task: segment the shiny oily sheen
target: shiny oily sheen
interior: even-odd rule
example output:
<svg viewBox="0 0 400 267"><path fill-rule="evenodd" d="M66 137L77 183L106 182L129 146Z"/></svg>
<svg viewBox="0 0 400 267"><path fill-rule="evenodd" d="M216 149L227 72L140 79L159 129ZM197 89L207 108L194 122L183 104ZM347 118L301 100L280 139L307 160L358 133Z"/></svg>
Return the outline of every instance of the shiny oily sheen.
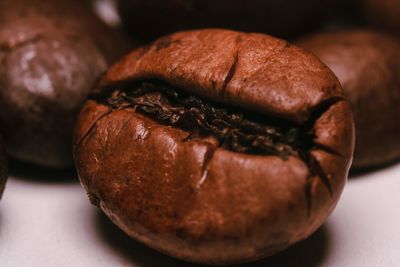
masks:
<svg viewBox="0 0 400 267"><path fill-rule="evenodd" d="M0 106L0 127L9 155L21 161L52 168L70 168L73 164L71 148L73 129L80 109L94 83L110 64L117 60L120 56L129 51L130 47L123 37L100 21L92 11L88 1L48 0L0 0Z"/></svg>
<svg viewBox="0 0 400 267"><path fill-rule="evenodd" d="M106 73L81 111L75 133L74 157L79 176L93 204L99 206L115 224L130 236L155 249L182 260L217 265L251 261L272 255L311 235L324 221L334 208L341 194L352 158L354 142L353 120L349 105L343 98L341 86L332 72L314 56L284 41L263 34L248 34L225 30L198 30L172 34L136 50L115 65Z"/></svg>

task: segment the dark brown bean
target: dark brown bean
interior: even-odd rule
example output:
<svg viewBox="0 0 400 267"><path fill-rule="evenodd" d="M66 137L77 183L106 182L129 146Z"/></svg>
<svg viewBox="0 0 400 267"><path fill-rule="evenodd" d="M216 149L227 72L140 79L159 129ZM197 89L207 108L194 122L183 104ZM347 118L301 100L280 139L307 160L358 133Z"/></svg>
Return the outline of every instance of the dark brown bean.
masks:
<svg viewBox="0 0 400 267"><path fill-rule="evenodd" d="M329 0L239 0L232 1L226 0L165 0L161 1L157 0L119 0L119 8L122 19L125 24L135 37L140 37L146 40L151 39L180 30L185 30L199 28L227 28L237 30L256 32L262 32L281 37L297 36L316 27L336 2Z"/></svg>
<svg viewBox="0 0 400 267"><path fill-rule="evenodd" d="M247 34L224 30L201 30L173 34L135 51L109 70L81 112L76 129L74 155L79 176L93 204L97 205L127 234L156 249L178 258L202 263L223 264L249 261L274 254L307 237L319 227L335 206L345 183L353 151L353 122L350 108L342 96L341 86L333 73L314 56L281 40L259 34Z"/></svg>
<svg viewBox="0 0 400 267"><path fill-rule="evenodd" d="M383 165L400 158L400 121L397 117L400 113L400 43L398 39L380 33L362 30L347 30L349 31L319 34L300 41L299 45L314 53L333 70L341 82L346 95L349 99L354 112L356 128L356 145L353 168L358 169Z"/></svg>
<svg viewBox="0 0 400 267"><path fill-rule="evenodd" d="M400 0L359 0L359 2L367 20L373 24L380 27L382 29L390 30L400 35Z"/></svg>
<svg viewBox="0 0 400 267"><path fill-rule="evenodd" d="M87 1L77 1L57 0L53 1L39 0L0 0L0 104L2 108L0 112L0 123L8 151L12 156L21 160L51 167L67 167L72 165L72 159L71 152L73 127L80 108L97 78L103 73L109 64L116 60L129 49L128 43L118 34L101 22L91 11Z"/></svg>
<svg viewBox="0 0 400 267"><path fill-rule="evenodd" d="M4 149L3 142L2 138L0 136L0 200L2 196L4 191L7 179L7 163L6 154Z"/></svg>

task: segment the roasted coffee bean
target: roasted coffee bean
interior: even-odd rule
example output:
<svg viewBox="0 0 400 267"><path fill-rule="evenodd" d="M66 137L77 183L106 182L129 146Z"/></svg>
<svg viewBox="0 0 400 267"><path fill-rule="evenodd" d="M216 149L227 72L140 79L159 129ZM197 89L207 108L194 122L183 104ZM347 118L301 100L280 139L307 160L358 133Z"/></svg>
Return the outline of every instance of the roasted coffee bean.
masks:
<svg viewBox="0 0 400 267"><path fill-rule="evenodd" d="M343 98L340 84L334 74L314 56L281 40L261 34L248 34L224 30L200 30L173 34L135 51L110 69L100 82L79 116L75 137L74 155L79 176L93 204L99 206L111 220L132 237L158 250L180 259L202 263L225 264L254 260L274 254L307 237L321 225L336 205L346 179L353 152L353 121L349 106Z"/></svg>
<svg viewBox="0 0 400 267"><path fill-rule="evenodd" d="M0 124L8 151L14 157L24 161L52 167L66 167L72 165L72 137L73 127L80 108L94 83L107 67L131 48L120 34L109 28L90 11L89 1L45 0L0 0L0 104L2 108L0 112Z"/></svg>
<svg viewBox="0 0 400 267"><path fill-rule="evenodd" d="M356 144L353 168L357 169L382 165L400 158L400 121L398 117L400 113L400 41L394 38L374 32L362 30L350 30L339 32L318 34L301 41L298 44L314 53L333 70L341 82L345 93L349 99L354 113L356 128Z"/></svg>
<svg viewBox="0 0 400 267"><path fill-rule="evenodd" d="M319 24L315 22L321 21L327 12L337 2L329 0L239 0L232 1L224 0L178 0L119 0L119 8L122 20L135 37L140 37L147 40L180 30L185 30L199 28L227 28L237 30L262 32L281 37L287 37L296 36L303 32L311 30Z"/></svg>
<svg viewBox="0 0 400 267"><path fill-rule="evenodd" d="M383 29L394 31L395 33L400 34L400 0L359 0L361 6L361 10L364 12L366 19L375 25Z"/></svg>
<svg viewBox="0 0 400 267"><path fill-rule="evenodd" d="M7 163L6 154L4 149L3 142L2 138L0 136L0 200L2 196L4 191L7 179Z"/></svg>

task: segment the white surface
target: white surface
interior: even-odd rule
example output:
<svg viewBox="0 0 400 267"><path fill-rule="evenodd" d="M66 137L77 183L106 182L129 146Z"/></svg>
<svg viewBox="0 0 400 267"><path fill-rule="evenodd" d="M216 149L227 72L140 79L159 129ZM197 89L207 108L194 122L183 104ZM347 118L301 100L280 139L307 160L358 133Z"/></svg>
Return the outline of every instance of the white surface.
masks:
<svg viewBox="0 0 400 267"><path fill-rule="evenodd" d="M149 249L131 240L114 226L95 208L90 205L83 190L73 177L69 179L61 178L54 173L47 173L44 178L40 170L23 170L24 166L16 166L21 170L10 179L3 199L0 205L0 266L21 267L85 266L108 267L131 266L189 266L189 264L177 261ZM324 226L311 238L272 258L245 266L328 266L353 267L400 266L400 164L380 171L350 179L338 207Z"/></svg>

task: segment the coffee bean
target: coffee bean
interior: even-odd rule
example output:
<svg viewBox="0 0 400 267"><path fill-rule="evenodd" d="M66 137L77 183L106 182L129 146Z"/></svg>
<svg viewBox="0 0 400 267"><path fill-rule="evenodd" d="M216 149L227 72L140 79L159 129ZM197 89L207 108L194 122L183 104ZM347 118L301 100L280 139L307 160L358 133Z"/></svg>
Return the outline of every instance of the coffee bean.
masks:
<svg viewBox="0 0 400 267"><path fill-rule="evenodd" d="M271 255L307 237L320 226L335 206L345 183L353 151L353 121L350 109L342 94L341 86L333 73L314 56L281 40L263 34L248 34L224 30L200 30L173 34L135 51L113 66L102 79L79 116L75 137L74 155L79 176L93 204L97 205L122 229L130 236L158 250L180 259L202 263L223 264L249 261Z"/></svg>
<svg viewBox="0 0 400 267"><path fill-rule="evenodd" d="M360 0L359 3L364 14L367 20L373 24L380 27L381 29L390 30L395 33L400 34L400 1L396 0Z"/></svg>
<svg viewBox="0 0 400 267"><path fill-rule="evenodd" d="M400 158L400 122L397 117L400 113L400 59L400 41L392 37L375 32L362 30L346 30L348 31L318 34L301 41L298 44L314 53L333 70L340 80L354 112L356 128L356 145L353 168L358 169L383 165Z"/></svg>
<svg viewBox="0 0 400 267"><path fill-rule="evenodd" d="M326 0L282 0L278 1L264 0L237 0L233 1L223 0L216 1L212 0L166 0L162 1L152 0L119 0L119 10L123 21L134 37L140 37L147 40L180 30L185 30L197 28L226 28L245 31L258 32L263 32L281 37L286 37L297 36L305 31L309 31L316 27L332 7L336 5L336 1Z"/></svg>
<svg viewBox="0 0 400 267"><path fill-rule="evenodd" d="M7 179L7 161L2 139L0 136L0 200L2 196L4 191Z"/></svg>
<svg viewBox="0 0 400 267"><path fill-rule="evenodd" d="M0 124L9 153L14 157L24 161L52 167L67 167L72 165L71 147L73 127L80 108L97 78L101 75L108 65L117 59L124 53L130 49L128 44L119 33L115 32L100 21L91 11L87 1L75 1L57 0L53 1L39 0L1 0L0 5L0 104L2 108L0 114Z"/></svg>

